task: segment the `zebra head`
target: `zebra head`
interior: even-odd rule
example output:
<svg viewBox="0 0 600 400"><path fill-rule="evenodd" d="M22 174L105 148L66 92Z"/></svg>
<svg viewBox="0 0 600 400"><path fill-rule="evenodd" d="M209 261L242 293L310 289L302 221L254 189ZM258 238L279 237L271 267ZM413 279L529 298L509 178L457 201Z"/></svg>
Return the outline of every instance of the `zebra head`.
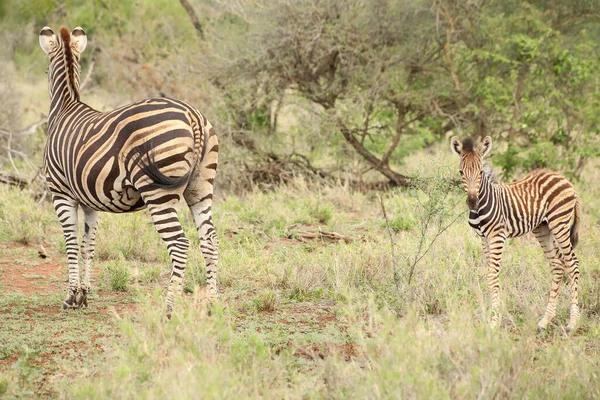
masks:
<svg viewBox="0 0 600 400"><path fill-rule="evenodd" d="M50 94L51 98L60 91L63 87L67 89L72 99L79 100L79 77L80 73L79 60L81 55L87 44L87 36L81 27L77 27L71 32L64 26L60 28L60 33L57 37L51 28L45 27L40 31L39 38L40 45L49 58L48 74ZM62 84L66 81L66 85Z"/></svg>
<svg viewBox="0 0 600 400"><path fill-rule="evenodd" d="M465 191L467 192L467 204L470 210L477 210L479 205L479 191L484 171L484 157L488 155L491 150L492 140L490 136L486 136L478 146L475 146L474 141L469 137L462 142L455 136L451 138L451 150L460 156L460 165L459 169Z"/></svg>

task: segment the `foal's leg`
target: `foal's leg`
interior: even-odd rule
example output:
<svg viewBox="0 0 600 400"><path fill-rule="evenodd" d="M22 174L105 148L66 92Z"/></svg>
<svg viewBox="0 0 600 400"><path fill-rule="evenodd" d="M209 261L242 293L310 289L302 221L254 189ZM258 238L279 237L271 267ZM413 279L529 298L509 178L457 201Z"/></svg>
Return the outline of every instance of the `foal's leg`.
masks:
<svg viewBox="0 0 600 400"><path fill-rule="evenodd" d="M500 304L500 286L498 277L499 275L501 258L506 239L504 232L500 231L492 234L487 237L489 247L488 266L487 283L491 293L491 309L492 313L491 318L491 327L494 328L498 326L501 321Z"/></svg>
<svg viewBox="0 0 600 400"><path fill-rule="evenodd" d="M548 224L544 223L533 230L533 232L541 246L550 265L552 273L552 283L546 310L542 318L538 324L538 332L546 329L547 325L554 317L556 313L557 301L558 294L561 286L564 272L564 266L562 256L556 244L553 236L549 229Z"/></svg>
<svg viewBox="0 0 600 400"><path fill-rule="evenodd" d="M580 311L578 305L578 285L579 275L578 260L573 250L570 238L570 221L557 221L549 223L549 228L555 239L556 244L560 251L569 283L569 288L571 296L570 315L569 322L566 329L568 333L574 331L580 318Z"/></svg>
<svg viewBox="0 0 600 400"><path fill-rule="evenodd" d="M481 237L482 241L482 247L484 255L484 259L485 265L488 265L489 261L489 259L490 249L488 241L486 237Z"/></svg>

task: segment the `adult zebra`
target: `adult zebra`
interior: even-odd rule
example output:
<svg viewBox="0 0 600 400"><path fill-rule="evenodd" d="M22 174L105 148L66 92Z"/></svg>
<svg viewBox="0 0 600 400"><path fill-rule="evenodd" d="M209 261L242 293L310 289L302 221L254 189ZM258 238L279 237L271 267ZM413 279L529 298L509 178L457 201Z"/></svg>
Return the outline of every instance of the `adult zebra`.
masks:
<svg viewBox="0 0 600 400"><path fill-rule="evenodd" d="M62 26L58 36L48 27L44 27L39 34L40 45L49 57L48 77L51 102L48 123L48 136L44 154L44 169L54 206L63 230L69 267L69 288L62 308L87 307L87 295L90 290L90 270L94 252L94 244L99 212L124 213L148 208L156 229L166 245L173 268L166 298L167 317L171 315L174 298L180 291L188 253L189 243L180 224L175 206L183 199L191 210L200 239L207 270L207 289L209 300L217 298L217 277L218 240L211 216L211 207L218 157L218 142L212 126L203 115L183 101L165 98L148 99L107 112L99 112L81 102L79 93L80 71L79 59L88 42L83 28L77 27L71 32ZM77 207L82 207L85 223L81 249L84 269L81 282L79 270Z"/></svg>
<svg viewBox="0 0 600 400"><path fill-rule="evenodd" d="M578 240L578 229L581 215L580 202L573 186L568 180L557 173L546 169L534 170L519 181L508 184L496 182L483 158L491 151L492 138L487 136L477 148L471 139L466 139L461 143L457 137L451 138L451 149L460 156L460 172L467 195L467 203L470 210L469 223L482 239L484 252L488 266L487 284L491 291L492 311L492 328L500 322L499 305L499 297L500 287L498 281L500 262L506 239L533 232L541 246L552 269L552 285L545 314L538 324L538 330L543 330L556 314L557 297L565 271L568 278L571 295L570 318L566 332L572 332L576 327L580 314L578 303L578 284L579 276L578 261L573 250Z"/></svg>

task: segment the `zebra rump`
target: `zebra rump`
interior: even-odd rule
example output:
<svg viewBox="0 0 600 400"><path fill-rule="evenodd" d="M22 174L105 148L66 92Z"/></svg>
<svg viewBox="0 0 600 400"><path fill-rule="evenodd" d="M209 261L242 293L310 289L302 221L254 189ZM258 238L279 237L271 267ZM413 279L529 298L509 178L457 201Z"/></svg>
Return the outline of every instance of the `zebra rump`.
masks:
<svg viewBox="0 0 600 400"><path fill-rule="evenodd" d="M153 141L150 140L145 142L141 145L134 148L137 156L133 162L132 167L138 166L144 174L148 176L152 181L151 186L156 188L171 189L179 188L187 184L190 179L193 170L188 171L185 175L176 178L168 176L160 171L155 160L155 154Z"/></svg>

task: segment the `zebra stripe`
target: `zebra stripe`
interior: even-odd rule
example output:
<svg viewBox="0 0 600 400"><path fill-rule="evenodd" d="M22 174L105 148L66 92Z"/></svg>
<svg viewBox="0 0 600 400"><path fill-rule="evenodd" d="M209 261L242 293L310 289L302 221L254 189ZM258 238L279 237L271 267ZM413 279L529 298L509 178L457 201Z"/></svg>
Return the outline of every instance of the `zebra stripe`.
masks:
<svg viewBox="0 0 600 400"><path fill-rule="evenodd" d="M568 279L571 297L570 318L567 328L567 332L575 331L580 315L578 304L578 289L579 271L577 258L573 250L578 241L578 229L581 215L580 202L573 186L567 179L557 173L547 169L539 169L533 171L520 180L509 184L500 183L495 181L484 159L491 149L492 140L488 135L479 146L475 147L472 139L466 139L461 143L457 137L451 138L451 149L460 156L460 171L464 188L467 193L467 203L470 210L469 224L482 239L483 248L488 267L487 283L491 291L492 313L491 326L499 325L501 318L499 313L500 299L500 288L498 277L502 253L507 239L533 232L541 246L552 270L552 285L545 313L538 325L539 330L545 329L556 313L557 296L565 273Z"/></svg>
<svg viewBox="0 0 600 400"><path fill-rule="evenodd" d="M91 288L90 275L99 212L125 213L147 208L157 231L166 246L172 266L172 272L166 299L167 316L171 314L175 296L180 292L188 254L189 241L185 236L175 208L183 199L190 208L201 242L200 247L206 261L208 297L212 301L218 297L217 284L218 239L212 219L212 195L218 160L218 140L212 125L201 113L183 101L167 98L146 99L108 112L98 112L79 100L80 65L78 60L88 40L82 28L75 28L70 34L67 28L61 27L59 36L46 26L39 34L40 45L49 57L48 77L51 102L43 166L56 212L64 232L69 268L69 289L62 308L87 306L87 294ZM83 279L80 280L77 211L80 206L85 218L81 252L83 263Z"/></svg>

